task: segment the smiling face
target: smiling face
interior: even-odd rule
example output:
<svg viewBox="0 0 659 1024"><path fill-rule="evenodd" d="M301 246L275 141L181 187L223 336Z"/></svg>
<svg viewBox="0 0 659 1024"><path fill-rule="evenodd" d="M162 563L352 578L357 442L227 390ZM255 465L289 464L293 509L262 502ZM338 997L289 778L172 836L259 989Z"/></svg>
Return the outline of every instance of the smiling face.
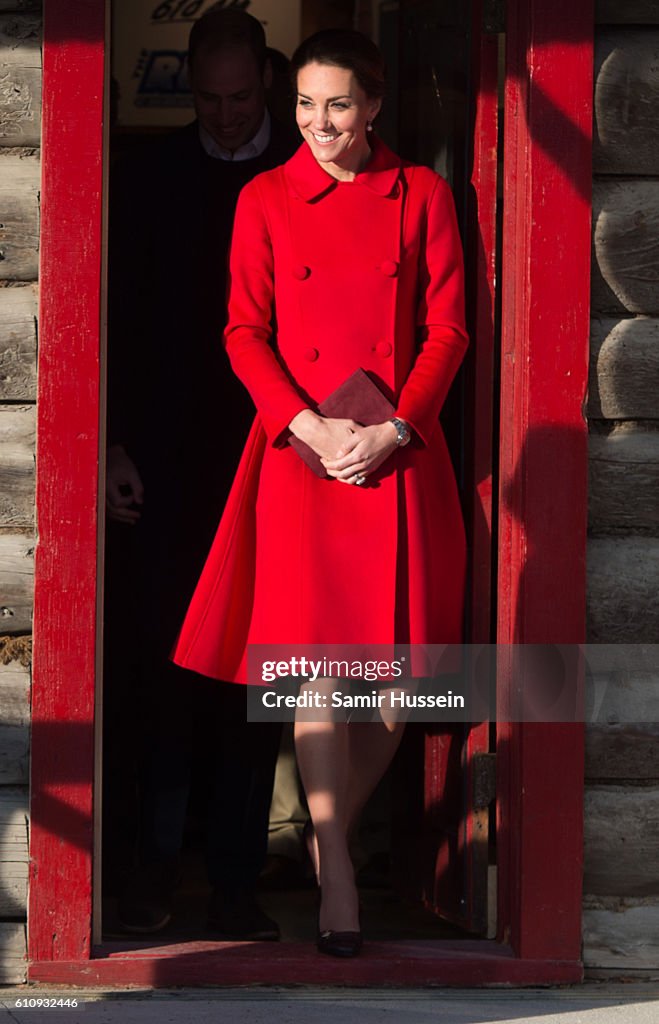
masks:
<svg viewBox="0 0 659 1024"><path fill-rule="evenodd" d="M262 74L255 56L247 46L237 48L218 50L200 50L196 55L190 74L190 81L197 118L201 124L221 147L233 152L251 140L260 128L265 113L266 101L265 93L271 73L269 63Z"/></svg>
<svg viewBox="0 0 659 1024"><path fill-rule="evenodd" d="M299 129L317 161L334 177L352 176L364 166L370 155L366 132L368 122L374 118L380 109L381 100L367 96L351 70L332 65L311 63L301 67L297 77L297 91L296 118Z"/></svg>

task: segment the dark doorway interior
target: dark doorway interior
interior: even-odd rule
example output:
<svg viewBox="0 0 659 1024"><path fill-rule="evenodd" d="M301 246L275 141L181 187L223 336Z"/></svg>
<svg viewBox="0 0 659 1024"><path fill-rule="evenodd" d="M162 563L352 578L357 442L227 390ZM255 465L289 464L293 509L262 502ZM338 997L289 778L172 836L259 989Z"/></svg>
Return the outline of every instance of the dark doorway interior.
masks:
<svg viewBox="0 0 659 1024"><path fill-rule="evenodd" d="M385 141L405 157L430 166L449 179L454 191L461 225L466 230L470 129L472 32L468 6L454 0L400 1L371 5L304 3L301 21L305 34L329 25L354 24L355 7L359 8L361 29L371 30L384 51L389 70L390 94L378 128ZM433 874L410 876L420 848L423 862L433 863L438 826L458 835L463 823L464 804L462 751L468 727L461 725L442 732L410 725L397 759L367 808L358 845L364 925L374 939L468 938L474 934L437 916L442 909L433 894ZM140 556L129 528L109 526L106 542L106 584L103 795L103 937L116 938L123 934L117 915L117 895L134 864L139 825L139 778L144 741L144 722L153 714L153 692L143 686L143 654L139 640L144 613L134 575ZM182 857L183 879L175 897L172 922L153 942L188 941L203 938L209 886L203 856L209 804L209 745L199 742L194 759ZM283 940L306 940L315 937L315 893L309 865L302 859L299 874L293 885L264 883L258 895L263 908L280 923ZM460 483L465 481L464 418L467 406L462 375L452 390L441 417ZM110 223L113 217L113 184L121 173L122 158L172 129L157 127L130 128L115 122L111 139ZM453 753L444 761L451 774L439 792L429 781L426 768L427 755L433 744L448 745ZM451 879L457 904L474 879L459 870ZM282 76L270 101L282 115L287 109ZM177 288L178 253L172 253L172 287Z"/></svg>

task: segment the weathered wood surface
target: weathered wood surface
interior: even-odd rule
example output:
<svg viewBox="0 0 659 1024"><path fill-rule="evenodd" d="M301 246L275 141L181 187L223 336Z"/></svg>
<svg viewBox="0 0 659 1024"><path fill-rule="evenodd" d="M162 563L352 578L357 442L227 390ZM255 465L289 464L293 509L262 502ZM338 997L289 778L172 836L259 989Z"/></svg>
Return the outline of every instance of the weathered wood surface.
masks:
<svg viewBox="0 0 659 1024"><path fill-rule="evenodd" d="M29 726L7 726L0 724L0 788L5 785L27 785L29 781Z"/></svg>
<svg viewBox="0 0 659 1024"><path fill-rule="evenodd" d="M638 780L659 779L659 722L616 725L587 724L585 739L585 776L587 780L597 779L603 781Z"/></svg>
<svg viewBox="0 0 659 1024"><path fill-rule="evenodd" d="M659 29L619 29L597 33L595 44L594 134L593 145L594 172L601 174L651 175L659 173Z"/></svg>
<svg viewBox="0 0 659 1024"><path fill-rule="evenodd" d="M26 925L19 922L0 922L0 984L16 984L26 980Z"/></svg>
<svg viewBox="0 0 659 1024"><path fill-rule="evenodd" d="M41 11L43 0L0 0L0 12L16 12Z"/></svg>
<svg viewBox="0 0 659 1024"><path fill-rule="evenodd" d="M29 780L29 703L30 683L28 670L13 662L8 665L0 665L0 793L2 786L27 784Z"/></svg>
<svg viewBox="0 0 659 1024"><path fill-rule="evenodd" d="M22 666L16 662L11 662L6 665L0 663L0 723L4 726L24 726L28 724L30 711L30 673L28 668Z"/></svg>
<svg viewBox="0 0 659 1024"><path fill-rule="evenodd" d="M655 0L596 0L595 7L595 24L640 24L659 24L659 6Z"/></svg>
<svg viewBox="0 0 659 1024"><path fill-rule="evenodd" d="M587 633L589 643L612 644L637 643L656 643L659 636L659 539L646 537L630 538L590 538L587 547Z"/></svg>
<svg viewBox="0 0 659 1024"><path fill-rule="evenodd" d="M659 431L635 429L629 424L618 428L607 436L590 435L589 440L589 492L588 497L590 536L617 535L642 535L659 537Z"/></svg>
<svg viewBox="0 0 659 1024"><path fill-rule="evenodd" d="M29 527L34 525L35 453L36 406L0 406L0 527Z"/></svg>
<svg viewBox="0 0 659 1024"><path fill-rule="evenodd" d="M39 220L38 193L40 182L40 172L39 159L35 156L17 156L0 150L0 280L18 280L25 281L36 280L38 271L38 254Z"/></svg>
<svg viewBox="0 0 659 1024"><path fill-rule="evenodd" d="M619 896L659 896L659 787L627 786L587 786L584 795L584 892L589 894Z"/></svg>
<svg viewBox="0 0 659 1024"><path fill-rule="evenodd" d="M0 916L18 918L26 914L28 871L28 787L2 786L0 790Z"/></svg>
<svg viewBox="0 0 659 1024"><path fill-rule="evenodd" d="M37 320L38 296L36 283L22 286L0 288L0 401L36 401L37 357Z"/></svg>
<svg viewBox="0 0 659 1024"><path fill-rule="evenodd" d="M625 898L585 897L583 914L583 954L585 967L635 968L650 969L659 967L659 901L650 898L640 899Z"/></svg>
<svg viewBox="0 0 659 1024"><path fill-rule="evenodd" d="M659 314L659 179L613 180L600 179L593 182L593 250L591 302L593 313L618 313L623 311L650 314Z"/></svg>
<svg viewBox="0 0 659 1024"><path fill-rule="evenodd" d="M587 666L585 722L605 726L622 726L639 724L659 728L659 644L646 645L644 659L639 645L599 645L588 645L585 649Z"/></svg>
<svg viewBox="0 0 659 1024"><path fill-rule="evenodd" d="M590 365L588 407L587 411L589 418L623 419L659 419L659 319L644 316L622 318L596 317L591 322Z"/></svg>
<svg viewBox="0 0 659 1024"><path fill-rule="evenodd" d="M31 629L33 591L34 539L30 536L12 533L0 533L0 633L29 633Z"/></svg>
<svg viewBox="0 0 659 1024"><path fill-rule="evenodd" d="M25 13L21 15L4 13L0 6L0 49L2 53L2 63L3 67L24 65L27 57L31 66L41 67L41 18L34 14Z"/></svg>
<svg viewBox="0 0 659 1024"><path fill-rule="evenodd" d="M34 147L39 145L41 113L41 80L40 17L30 14L0 15L0 51L2 55L2 67L0 71L0 146L22 146Z"/></svg>

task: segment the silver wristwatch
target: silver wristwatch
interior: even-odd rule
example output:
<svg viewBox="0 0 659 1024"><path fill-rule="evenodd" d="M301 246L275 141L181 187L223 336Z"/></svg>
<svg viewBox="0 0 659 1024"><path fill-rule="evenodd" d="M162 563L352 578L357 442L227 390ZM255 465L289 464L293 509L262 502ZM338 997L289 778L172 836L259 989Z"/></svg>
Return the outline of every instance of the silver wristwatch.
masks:
<svg viewBox="0 0 659 1024"><path fill-rule="evenodd" d="M390 419L390 421L394 426L396 428L397 434L396 442L398 447L403 447L408 444L411 439L411 433L407 424L402 420L396 417Z"/></svg>

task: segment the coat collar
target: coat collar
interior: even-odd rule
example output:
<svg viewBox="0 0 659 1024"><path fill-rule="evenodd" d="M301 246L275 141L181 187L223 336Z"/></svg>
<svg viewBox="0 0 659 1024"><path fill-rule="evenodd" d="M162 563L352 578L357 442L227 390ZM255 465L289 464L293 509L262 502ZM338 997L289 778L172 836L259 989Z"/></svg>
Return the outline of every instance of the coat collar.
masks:
<svg viewBox="0 0 659 1024"><path fill-rule="evenodd" d="M325 171L315 159L307 143L303 142L297 151L285 164L285 173L294 193L307 202L317 198L335 188L340 183ZM364 185L375 193L384 197L391 195L399 178L402 160L375 136L372 144L373 154L366 168L355 177L354 184Z"/></svg>

